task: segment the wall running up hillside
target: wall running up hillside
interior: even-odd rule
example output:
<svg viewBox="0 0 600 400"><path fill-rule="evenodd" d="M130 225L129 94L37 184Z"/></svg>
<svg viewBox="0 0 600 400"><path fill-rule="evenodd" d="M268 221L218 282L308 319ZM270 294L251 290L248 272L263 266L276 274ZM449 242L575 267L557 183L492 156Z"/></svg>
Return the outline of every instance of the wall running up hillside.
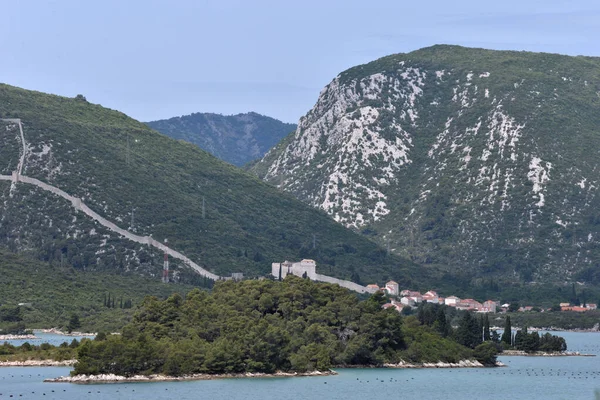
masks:
<svg viewBox="0 0 600 400"><path fill-rule="evenodd" d="M152 238L151 236L140 236L132 233L120 227L98 214L85 204L80 198L73 196L58 188L34 178L22 175L21 173L26 160L27 147L20 119L1 119L1 121L17 124L19 127L22 146L22 152L17 170L13 171L12 175L0 175L0 180L11 182L11 186L14 187L19 183L25 183L35 186L69 201L74 208L96 221L101 225L129 240L142 244L154 247L177 259L182 261L200 275L213 280L219 280L224 278L203 268L181 253ZM360 293L367 293L368 289L353 282L342 280L319 274L314 274L313 280L335 284Z"/></svg>

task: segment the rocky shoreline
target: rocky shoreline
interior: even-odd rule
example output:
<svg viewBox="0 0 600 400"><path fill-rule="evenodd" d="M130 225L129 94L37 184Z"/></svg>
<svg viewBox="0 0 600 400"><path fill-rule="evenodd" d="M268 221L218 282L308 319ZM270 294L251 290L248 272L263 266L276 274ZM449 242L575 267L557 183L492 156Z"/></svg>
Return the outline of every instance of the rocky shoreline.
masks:
<svg viewBox="0 0 600 400"><path fill-rule="evenodd" d="M226 379L237 378L265 378L288 377L301 377L338 375L333 369L328 371L314 371L302 373L296 372L277 372L272 374L262 373L216 374L197 374L181 376L153 375L137 375L128 377L112 374L86 375L66 376L47 379L43 382L58 383L73 383L80 384L103 383L157 382L204 380ZM383 368L397 369L420 368L483 368L486 366L475 360L462 360L457 363L446 363L442 362L432 363L421 363L415 364L402 361L396 364L383 364ZM367 366L349 366L343 368L367 368ZM503 363L497 362L495 367L505 367Z"/></svg>
<svg viewBox="0 0 600 400"><path fill-rule="evenodd" d="M33 340L38 339L40 338L32 334L20 335L15 335L9 334L7 335L0 335L0 341L17 340Z"/></svg>
<svg viewBox="0 0 600 400"><path fill-rule="evenodd" d="M314 371L302 373L275 372L271 374L263 373L219 374L197 374L181 376L153 375L137 375L128 377L112 374L86 375L66 376L55 378L45 379L44 382L57 383L76 383L80 384L99 383L119 383L142 382L159 382L180 381L203 380L228 379L233 378L266 378L289 377L301 377L337 375L337 372L331 370L327 371Z"/></svg>
<svg viewBox="0 0 600 400"><path fill-rule="evenodd" d="M504 350L503 352L498 354L498 356L519 356L542 357L567 357L571 356L584 357L595 357L595 354L588 354L577 352L539 352L541 351L529 353L521 350Z"/></svg>
<svg viewBox="0 0 600 400"><path fill-rule="evenodd" d="M26 360L22 361L0 361L0 367L44 367L73 366L77 360L66 360L62 361L50 360Z"/></svg>
<svg viewBox="0 0 600 400"><path fill-rule="evenodd" d="M95 336L98 334L97 333L73 332L70 333L64 332L56 328L50 328L48 329L35 329L32 331L37 332L35 331L44 333L60 335L65 336Z"/></svg>
<svg viewBox="0 0 600 400"><path fill-rule="evenodd" d="M440 361L436 363L419 363L415 364L402 361L396 364L384 364L383 367L386 368L396 368L400 369L405 368L407 369L412 368L484 368L484 365L478 361L474 360L462 360L457 363L449 363ZM495 367L504 367L505 365L500 362L496 362Z"/></svg>

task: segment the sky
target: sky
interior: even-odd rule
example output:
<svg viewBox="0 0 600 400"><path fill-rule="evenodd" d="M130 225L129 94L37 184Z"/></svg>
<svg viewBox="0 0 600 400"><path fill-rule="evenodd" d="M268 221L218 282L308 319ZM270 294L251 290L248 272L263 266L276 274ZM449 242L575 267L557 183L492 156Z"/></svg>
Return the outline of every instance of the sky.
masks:
<svg viewBox="0 0 600 400"><path fill-rule="evenodd" d="M233 114L253 111L293 123L313 107L322 88L343 70L391 54L408 52L436 44L453 44L471 47L549 52L573 55L600 56L600 2L596 0L505 0L501 1L469 0L406 1L402 0L125 0L84 1L80 0L0 0L0 82L29 89L72 97L82 93L90 102L121 111L143 122L198 112Z"/></svg>

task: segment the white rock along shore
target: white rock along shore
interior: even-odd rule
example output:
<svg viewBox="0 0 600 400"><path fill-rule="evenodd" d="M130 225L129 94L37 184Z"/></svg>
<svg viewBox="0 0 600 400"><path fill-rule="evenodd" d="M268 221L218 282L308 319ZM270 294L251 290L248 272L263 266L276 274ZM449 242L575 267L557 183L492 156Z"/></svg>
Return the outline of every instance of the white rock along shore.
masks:
<svg viewBox="0 0 600 400"><path fill-rule="evenodd" d="M591 357L595 357L595 354L588 354L577 352L571 352L567 351L563 352L543 352L539 351L531 353L526 352L521 350L505 350L497 355L502 356L519 356L542 357L563 357L568 356Z"/></svg>
<svg viewBox="0 0 600 400"><path fill-rule="evenodd" d="M154 375L137 375L128 377L112 374L87 375L65 376L55 378L45 379L44 382L63 383L89 383L148 382L177 381L202 380L208 380L234 378L259 378L282 377L322 376L337 375L335 371L331 370L329 371L314 371L303 373L297 373L277 372L272 374L260 373L220 374L196 374L180 376Z"/></svg>
<svg viewBox="0 0 600 400"><path fill-rule="evenodd" d="M402 361L396 364L384 364L383 366L386 368L481 368L486 367L478 361L474 360L461 360L457 363L449 363L440 361L436 363L410 363ZM504 366L501 362L497 362L496 365L497 367Z"/></svg>
<svg viewBox="0 0 600 400"><path fill-rule="evenodd" d="M40 338L32 334L20 335L15 335L9 334L7 335L0 335L0 341L17 340L29 340L38 339Z"/></svg>
<svg viewBox="0 0 600 400"><path fill-rule="evenodd" d="M272 374L260 373L220 374L199 374L187 375L179 377L163 375L137 375L130 377L112 374L87 375L65 376L43 380L46 382L71 383L79 383L84 384L88 383L149 382L172 381L203 380L208 380L234 378L254 378L287 377L322 376L338 375L333 369L328 371L313 371L304 373L290 372L277 372ZM462 360L457 363L446 363L442 362L434 363L425 363L413 364L402 361L396 364L384 364L383 368L482 368L485 366L476 360ZM497 361L496 366L501 367L506 366L502 363Z"/></svg>

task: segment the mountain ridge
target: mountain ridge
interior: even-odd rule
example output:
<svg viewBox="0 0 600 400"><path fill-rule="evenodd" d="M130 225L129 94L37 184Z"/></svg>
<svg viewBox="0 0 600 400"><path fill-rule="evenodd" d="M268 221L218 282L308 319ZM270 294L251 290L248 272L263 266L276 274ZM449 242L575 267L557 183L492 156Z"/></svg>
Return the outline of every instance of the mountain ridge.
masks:
<svg viewBox="0 0 600 400"><path fill-rule="evenodd" d="M599 146L600 58L465 48L457 46L438 45L408 53L391 55L344 71L323 89L314 108L301 118L298 129L251 168L260 177L332 216L335 220L424 265L436 265L451 271L460 271L475 281L491 277L515 281L569 281L588 276L584 281L600 283L594 273L599 257L597 246L600 235L597 189L600 185L594 173L600 168L596 157Z"/></svg>
<svg viewBox="0 0 600 400"><path fill-rule="evenodd" d="M296 128L295 124L285 123L276 119L253 112L241 113L230 115L226 115L215 113L197 113L149 122L145 123L152 128L170 137L187 141L196 145L223 160L240 167L252 161L260 158L283 137Z"/></svg>

